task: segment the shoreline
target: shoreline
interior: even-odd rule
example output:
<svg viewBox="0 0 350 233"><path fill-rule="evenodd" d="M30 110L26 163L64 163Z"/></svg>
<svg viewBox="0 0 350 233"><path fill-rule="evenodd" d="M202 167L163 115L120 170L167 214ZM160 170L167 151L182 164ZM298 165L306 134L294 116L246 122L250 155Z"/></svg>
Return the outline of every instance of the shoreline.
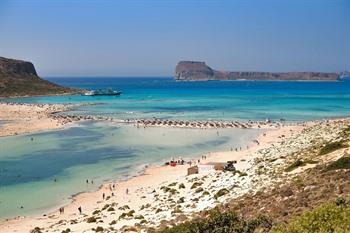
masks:
<svg viewBox="0 0 350 233"><path fill-rule="evenodd" d="M187 176L188 164L174 167L150 164L139 174L133 175L122 180L105 181L96 191L81 192L71 196L69 203L64 206L65 210L64 214L59 214L58 209L53 208L49 211L43 211L48 214L32 215L24 217L4 219L0 221L0 232L27 232L37 227L52 231L61 231L69 228L77 232L101 225L111 225L120 231L124 226L133 227L146 219L145 227L158 227L165 218L174 221L180 216L188 216L206 209L212 208L216 205L238 197L250 192L256 192L276 182L268 176L257 176L256 161L277 145L281 147L288 139L293 145L296 137L305 129L328 122L346 121L350 118L343 119L317 120L291 125L280 125L274 128L268 128L256 138L260 144L250 143L249 148L237 151L208 152L205 159L201 160L201 164L224 162L231 160L237 160L236 168L241 172L249 175L211 172L207 174L202 174ZM211 187L211 196L222 187L233 188L232 183L224 181L228 179L235 179L241 186L238 191L227 196L214 200L199 195L207 190L198 191L201 187L189 190L189 186L199 182L206 188L213 183L219 183L216 187ZM182 206L181 213L173 207L173 196L185 198L184 204L191 206ZM171 191L181 183L187 187L183 190L179 189ZM120 218L124 214L130 213L131 210L138 214ZM79 215L77 209L81 206L84 213ZM96 222L89 223L89 218L95 218ZM157 127L170 127L165 124ZM294 175L304 170L299 171L289 175ZM140 215L143 219L135 219ZM102 199L104 192L106 197Z"/></svg>
<svg viewBox="0 0 350 233"><path fill-rule="evenodd" d="M268 129L277 128L287 123L284 122L254 121L239 122L241 121L200 120L196 121L177 120L173 119L169 120L159 119L131 119L124 120L111 117L107 117L96 115L72 115L68 114L64 115L62 113L74 110L78 106L87 105L91 105L90 103L80 104L36 104L22 103L0 102L0 121L5 122L0 124L0 137L36 133L49 130L57 130L63 128L69 123L89 120L92 121L103 121L114 122L122 124L134 125L136 127L168 127L183 128L206 129L235 128ZM100 103L94 103L95 106Z"/></svg>
<svg viewBox="0 0 350 233"><path fill-rule="evenodd" d="M81 94L81 92L85 90L82 89L80 89L75 91L62 93L52 94L35 95L27 95L11 96L0 96L0 101L5 99L9 99L24 98L40 97L44 97L59 96L67 96L72 95L72 96Z"/></svg>
<svg viewBox="0 0 350 233"><path fill-rule="evenodd" d="M32 215L24 217L6 219L0 221L0 229L2 229L6 232L14 232L19 226L21 230L29 231L37 226L42 227L47 226L47 222L51 222L53 219L58 220L63 220L67 221L67 218L77 217L77 209L79 206L83 206L83 212L92 212L97 208L103 208L101 200L102 194L110 191L110 185L115 184L117 188L116 196L120 196L119 201L124 201L131 206L130 199L133 199L132 203L138 198L133 195L131 196L124 194L122 190L130 189L130 192L140 189L141 183L145 189L147 185L154 189L160 186L164 183L176 180L180 177L185 178L186 176L188 165L179 165L174 168L169 166L161 165L150 165L139 174L128 177L124 180L108 181L103 184L95 191L84 192L72 195L70 203L64 206L65 210L65 215L58 215L56 210L49 211L44 215ZM304 126L297 125L299 126L286 126L279 129L270 129L265 132L273 135L271 136L265 137L262 132L257 139L262 141L259 146L254 143L250 143L249 149L244 149L241 151L229 151L210 153L206 154L207 158L204 163L213 162L225 161L232 159L232 155L237 160L243 159L245 155L256 152L258 150L267 146L272 142L276 142L280 136L290 133L289 129L300 130ZM42 225L44 219L45 224Z"/></svg>
<svg viewBox="0 0 350 233"><path fill-rule="evenodd" d="M1 130L0 133L0 137L29 134L38 132L42 131L59 129L65 126L68 122L57 119L52 118L52 114L56 112L64 112L70 110L72 107L72 105L55 104L29 104L7 103L0 103L0 120L5 121L5 123L0 125Z"/></svg>

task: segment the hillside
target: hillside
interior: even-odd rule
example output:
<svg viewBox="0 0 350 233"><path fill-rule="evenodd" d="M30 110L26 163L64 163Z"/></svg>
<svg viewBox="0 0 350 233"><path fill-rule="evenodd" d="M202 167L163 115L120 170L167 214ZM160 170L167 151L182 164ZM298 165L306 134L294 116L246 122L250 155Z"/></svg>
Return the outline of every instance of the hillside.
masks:
<svg viewBox="0 0 350 233"><path fill-rule="evenodd" d="M283 72L279 73L267 72L233 72L221 71L215 70L208 66L205 62L189 61L180 61L177 65L175 70L175 74L174 78L179 81L195 81L218 80L245 80L258 81L260 80L265 81L269 80L276 81L336 81L339 79L340 75L336 73L306 72Z"/></svg>
<svg viewBox="0 0 350 233"><path fill-rule="evenodd" d="M269 188L234 199L225 204L220 204L214 209L193 214L190 218L184 217L180 222L164 222L158 231L164 233L231 232L253 233L257 232L292 233L337 232L341 233L350 232L350 189L349 179L350 175L350 157L349 152L350 130L349 121L345 121L340 129L333 128L329 125L323 128L330 130L333 135L331 140L327 140L320 135L318 140L313 139L314 144L290 155L291 159L279 172L284 175L285 179L276 179L275 184ZM265 161L259 162L265 167L279 161L267 157ZM302 133L311 132L312 128ZM277 175L277 169L272 173Z"/></svg>
<svg viewBox="0 0 350 233"><path fill-rule="evenodd" d="M72 89L66 88L50 82L39 77L34 66L31 62L0 57L0 97L28 96L35 95L46 95L59 94L70 93L74 91Z"/></svg>

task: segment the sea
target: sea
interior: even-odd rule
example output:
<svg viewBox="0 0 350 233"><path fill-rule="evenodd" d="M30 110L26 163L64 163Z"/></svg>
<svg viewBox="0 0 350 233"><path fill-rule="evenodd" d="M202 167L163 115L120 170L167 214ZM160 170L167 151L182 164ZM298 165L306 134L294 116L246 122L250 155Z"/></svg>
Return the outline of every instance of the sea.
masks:
<svg viewBox="0 0 350 233"><path fill-rule="evenodd" d="M63 129L0 138L0 219L22 216L46 214L70 202L74 194L96 190L102 183L113 180L123 180L142 173L147 166L163 164L172 157L195 158L205 153L226 150L236 147L249 145L262 131L257 129L224 129L216 130L186 129L157 127L151 128L138 128L131 125L121 125L115 122L80 122ZM4 101L26 103L88 103L73 110L70 114L105 116L121 119L149 119L153 118L168 119L203 120L237 120L241 121L270 119L274 121L282 120L290 124L311 120L345 117L350 116L350 81L338 82L297 82L221 81L193 82L177 82L170 78L136 77L132 78L80 77L66 78L46 78L63 86L93 90L110 88L122 91L122 96L84 96L80 95L33 97L0 100Z"/></svg>

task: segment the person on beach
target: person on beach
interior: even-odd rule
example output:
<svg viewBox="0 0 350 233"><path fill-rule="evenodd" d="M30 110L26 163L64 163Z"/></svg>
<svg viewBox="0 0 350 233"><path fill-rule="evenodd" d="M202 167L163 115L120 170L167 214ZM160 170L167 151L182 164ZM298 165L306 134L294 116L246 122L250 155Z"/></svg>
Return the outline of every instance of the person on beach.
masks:
<svg viewBox="0 0 350 233"><path fill-rule="evenodd" d="M129 189L127 187L126 191L126 195L130 194L129 193Z"/></svg>
<svg viewBox="0 0 350 233"><path fill-rule="evenodd" d="M103 201L105 198L105 193L103 193L102 198L103 196Z"/></svg>
<svg viewBox="0 0 350 233"><path fill-rule="evenodd" d="M78 208L79 214L82 214L82 210L81 206L79 207Z"/></svg>

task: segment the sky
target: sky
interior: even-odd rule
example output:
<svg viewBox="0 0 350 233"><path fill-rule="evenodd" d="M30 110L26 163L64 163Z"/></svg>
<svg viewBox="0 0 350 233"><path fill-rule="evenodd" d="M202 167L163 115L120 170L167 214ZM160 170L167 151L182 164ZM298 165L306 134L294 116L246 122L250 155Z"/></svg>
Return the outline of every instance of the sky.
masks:
<svg viewBox="0 0 350 233"><path fill-rule="evenodd" d="M350 0L80 0L0 0L0 56L32 61L40 75L44 77L65 76L69 77L80 76L171 76L178 61L183 60L205 61L211 67L219 70L236 71L309 71L332 72L350 70Z"/></svg>

